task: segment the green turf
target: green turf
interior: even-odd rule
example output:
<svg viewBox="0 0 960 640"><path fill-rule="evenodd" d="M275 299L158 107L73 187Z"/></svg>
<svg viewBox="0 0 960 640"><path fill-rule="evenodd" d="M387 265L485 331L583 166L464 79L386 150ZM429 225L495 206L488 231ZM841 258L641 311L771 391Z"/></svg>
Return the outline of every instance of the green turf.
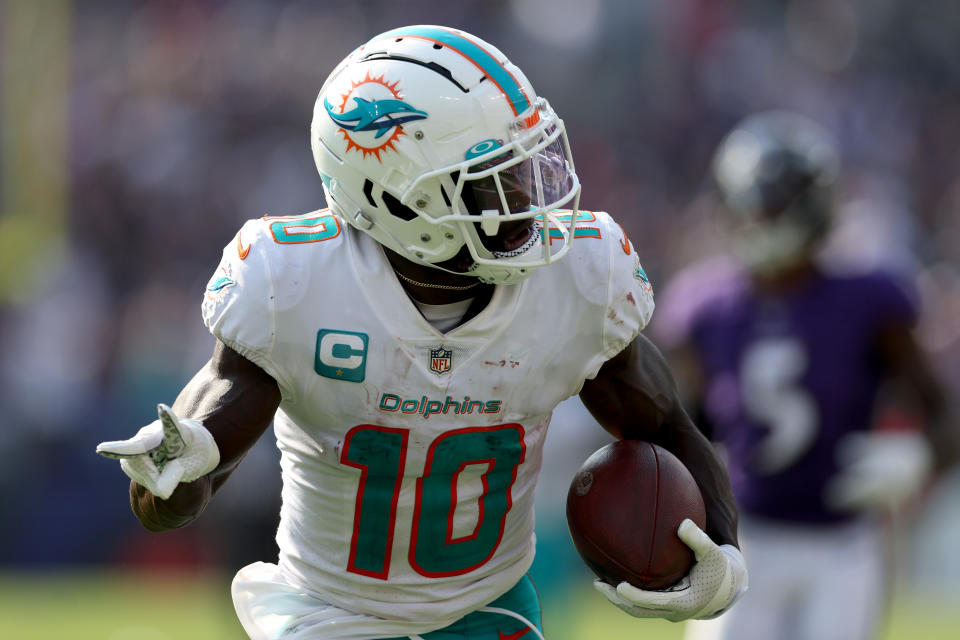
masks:
<svg viewBox="0 0 960 640"><path fill-rule="evenodd" d="M612 607L599 594L583 591L581 605L544 610L544 623L550 640L681 640L683 633L683 624L676 624L661 620L638 620ZM953 608L945 601L938 604L921 602L916 595L905 594L895 599L883 630L882 640L957 640L960 634L960 610Z"/></svg>
<svg viewBox="0 0 960 640"><path fill-rule="evenodd" d="M21 640L240 640L245 637L234 617L229 597L230 576L219 574L142 574L94 572L56 573L0 573L0 637ZM611 606L588 586L565 602L545 602L545 629L550 640L681 640L683 626L662 621L643 621L632 618ZM883 640L955 640L960 626L960 612L943 605L920 604L915 597L904 596L896 599Z"/></svg>
<svg viewBox="0 0 960 640"><path fill-rule="evenodd" d="M0 637L23 640L237 640L246 637L234 616L229 594L230 576L205 574L135 574L84 572L71 574L7 573L0 575Z"/></svg>

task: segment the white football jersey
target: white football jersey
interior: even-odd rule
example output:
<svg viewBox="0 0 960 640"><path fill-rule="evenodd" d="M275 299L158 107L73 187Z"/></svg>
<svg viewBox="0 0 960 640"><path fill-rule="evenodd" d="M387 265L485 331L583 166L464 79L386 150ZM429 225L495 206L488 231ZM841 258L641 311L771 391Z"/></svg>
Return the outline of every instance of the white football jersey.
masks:
<svg viewBox="0 0 960 640"><path fill-rule="evenodd" d="M575 242L566 259L536 270L520 284L497 287L484 311L447 333L440 333L423 318L398 281L379 244L324 209L310 214L248 221L227 248L206 293L202 319L217 338L264 369L279 383L283 398L274 426L282 456L283 502L278 536L280 569L289 582L341 608L385 618L384 636L391 620L423 623L423 631L446 625L504 593L528 571L534 557L534 490L551 410L596 374L602 363L623 349L647 323L653 310L652 290L635 252L619 226L605 213L580 212Z"/></svg>

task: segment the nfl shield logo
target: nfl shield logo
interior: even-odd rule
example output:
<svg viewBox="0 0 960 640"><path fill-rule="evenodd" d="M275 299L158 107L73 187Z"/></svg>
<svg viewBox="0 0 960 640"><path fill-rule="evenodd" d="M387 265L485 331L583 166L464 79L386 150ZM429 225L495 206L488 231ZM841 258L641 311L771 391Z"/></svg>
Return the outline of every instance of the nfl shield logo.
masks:
<svg viewBox="0 0 960 640"><path fill-rule="evenodd" d="M452 350L447 349L442 346L430 350L430 370L439 375L448 372L452 366Z"/></svg>

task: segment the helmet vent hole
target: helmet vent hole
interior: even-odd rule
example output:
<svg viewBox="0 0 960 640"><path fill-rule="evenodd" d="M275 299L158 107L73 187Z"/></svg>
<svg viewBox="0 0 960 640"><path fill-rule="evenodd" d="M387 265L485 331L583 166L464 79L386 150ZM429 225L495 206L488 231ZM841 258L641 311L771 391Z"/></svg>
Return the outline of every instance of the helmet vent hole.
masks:
<svg viewBox="0 0 960 640"><path fill-rule="evenodd" d="M372 195L373 183L368 179L366 179L363 187L363 191L370 205L376 208L378 206Z"/></svg>
<svg viewBox="0 0 960 640"><path fill-rule="evenodd" d="M448 80L460 89L464 93L469 93L469 89L454 78L450 70L434 61L426 62L409 57L395 54L389 54L385 52L375 52L364 57L364 61L383 60L394 60L401 61L425 67L439 74ZM402 38L397 40L398 43Z"/></svg>
<svg viewBox="0 0 960 640"><path fill-rule="evenodd" d="M395 42L400 42L404 39L401 37L395 39Z"/></svg>
<svg viewBox="0 0 960 640"><path fill-rule="evenodd" d="M434 45L433 43L433 49L438 50L443 48L443 45L439 43L435 43Z"/></svg>
<svg viewBox="0 0 960 640"><path fill-rule="evenodd" d="M415 211L404 205L397 199L388 192L383 192L382 197L383 201L391 215L406 221L414 220L418 215Z"/></svg>

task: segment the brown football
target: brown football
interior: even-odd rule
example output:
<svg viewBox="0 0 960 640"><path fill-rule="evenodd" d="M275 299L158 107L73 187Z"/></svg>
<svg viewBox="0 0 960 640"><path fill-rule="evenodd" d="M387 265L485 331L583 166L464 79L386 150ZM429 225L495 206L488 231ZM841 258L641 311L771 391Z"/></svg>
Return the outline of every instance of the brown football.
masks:
<svg viewBox="0 0 960 640"><path fill-rule="evenodd" d="M688 572L694 560L692 552L678 537L677 530L683 520L688 517L703 529L706 521L704 502L698 486L689 471L678 458L664 448L646 441L626 440L612 443L598 450L589 457L574 476L567 497L567 518L570 534L577 550L588 566L602 579L614 585L626 581L640 588L655 590L672 586Z"/></svg>

